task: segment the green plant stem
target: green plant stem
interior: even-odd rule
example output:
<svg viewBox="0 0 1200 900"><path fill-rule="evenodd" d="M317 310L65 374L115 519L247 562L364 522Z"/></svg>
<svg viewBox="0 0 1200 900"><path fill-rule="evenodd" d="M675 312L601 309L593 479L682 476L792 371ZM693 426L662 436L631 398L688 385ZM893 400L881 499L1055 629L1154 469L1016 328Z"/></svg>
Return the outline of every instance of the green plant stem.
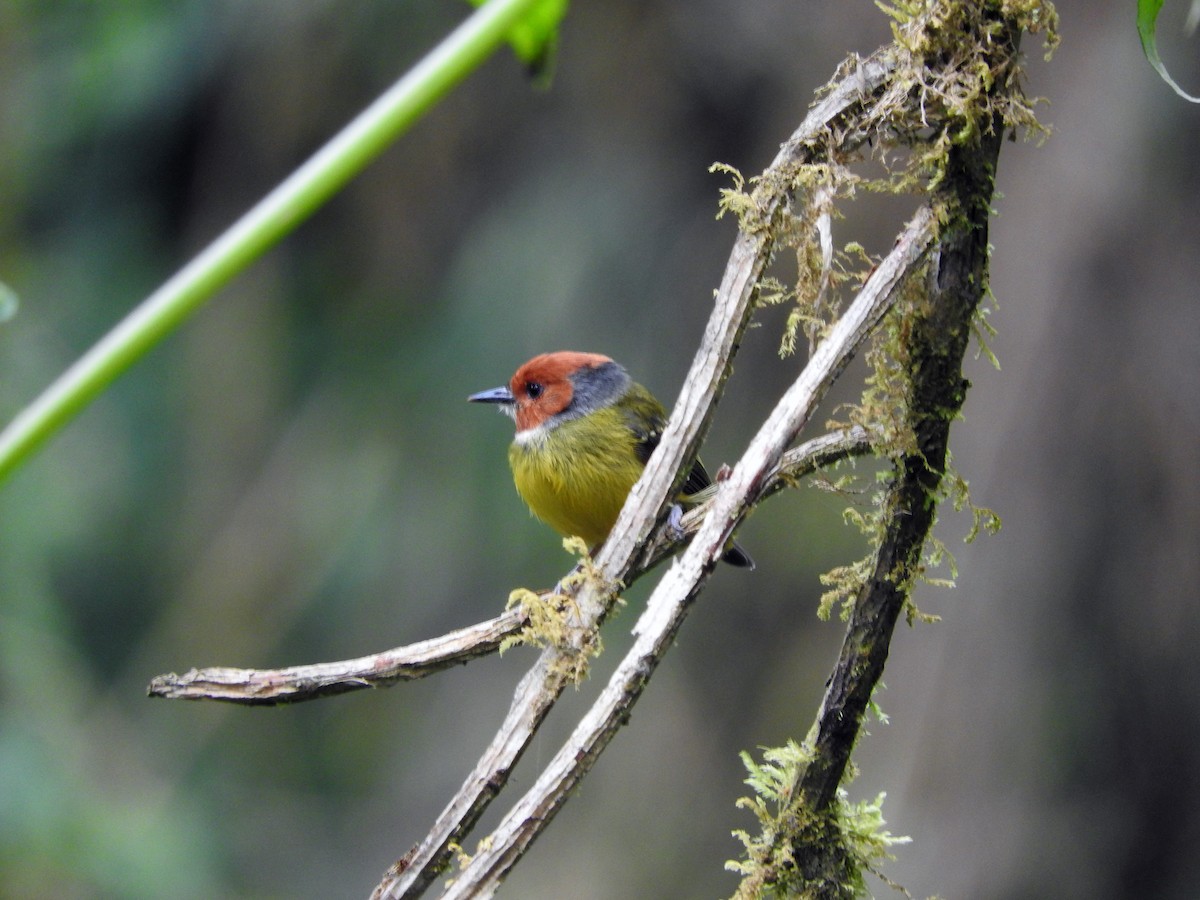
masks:
<svg viewBox="0 0 1200 900"><path fill-rule="evenodd" d="M511 28L541 0L490 0L296 171L146 299L55 380L0 433L0 481L152 347L156 345L230 280L296 227L356 175L504 42Z"/></svg>

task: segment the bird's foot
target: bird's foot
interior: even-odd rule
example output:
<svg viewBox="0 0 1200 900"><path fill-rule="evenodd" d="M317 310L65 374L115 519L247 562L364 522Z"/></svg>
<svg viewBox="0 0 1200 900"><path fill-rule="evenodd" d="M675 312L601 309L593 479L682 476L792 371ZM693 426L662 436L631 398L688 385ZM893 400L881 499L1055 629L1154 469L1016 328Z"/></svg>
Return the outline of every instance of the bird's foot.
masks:
<svg viewBox="0 0 1200 900"><path fill-rule="evenodd" d="M684 512L683 507L677 503L672 505L669 510L666 523L673 540L680 541L686 536L686 531L683 526L682 521Z"/></svg>

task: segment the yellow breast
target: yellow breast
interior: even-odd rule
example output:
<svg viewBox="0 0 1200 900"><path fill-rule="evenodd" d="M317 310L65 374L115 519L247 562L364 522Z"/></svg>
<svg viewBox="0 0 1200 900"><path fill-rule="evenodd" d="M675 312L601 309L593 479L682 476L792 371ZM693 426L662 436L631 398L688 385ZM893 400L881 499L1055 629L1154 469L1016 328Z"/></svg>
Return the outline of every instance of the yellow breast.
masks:
<svg viewBox="0 0 1200 900"><path fill-rule="evenodd" d="M517 490L534 515L565 536L578 535L591 547L601 544L611 529L630 490L642 472L643 464L636 452L635 438L616 411L610 408L597 411L586 417L569 421L537 437L510 446L509 457Z"/></svg>

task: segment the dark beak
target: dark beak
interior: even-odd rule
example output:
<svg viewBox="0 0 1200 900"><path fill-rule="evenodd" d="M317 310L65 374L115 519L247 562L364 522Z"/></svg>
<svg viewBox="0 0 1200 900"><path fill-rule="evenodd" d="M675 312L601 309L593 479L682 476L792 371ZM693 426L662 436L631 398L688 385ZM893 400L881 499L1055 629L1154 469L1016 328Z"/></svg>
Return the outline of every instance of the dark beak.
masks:
<svg viewBox="0 0 1200 900"><path fill-rule="evenodd" d="M509 388L505 386L491 389L471 395L467 398L469 402L494 403L510 405L514 403L514 398Z"/></svg>

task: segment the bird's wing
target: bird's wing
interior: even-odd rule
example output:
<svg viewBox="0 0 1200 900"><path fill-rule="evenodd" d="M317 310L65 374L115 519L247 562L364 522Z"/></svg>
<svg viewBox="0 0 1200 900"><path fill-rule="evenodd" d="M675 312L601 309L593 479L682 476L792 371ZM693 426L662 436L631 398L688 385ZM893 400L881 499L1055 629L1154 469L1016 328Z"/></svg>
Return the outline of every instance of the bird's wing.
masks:
<svg viewBox="0 0 1200 900"><path fill-rule="evenodd" d="M644 466L660 441L665 422L665 414L655 416L635 422L631 416L629 426L635 438L635 451ZM701 462L697 459L683 482L678 499L690 504L696 504L708 498L706 493L713 489L711 479ZM727 564L752 570L756 567L753 559L735 542L731 540L727 545L722 558Z"/></svg>
<svg viewBox="0 0 1200 900"><path fill-rule="evenodd" d="M660 441L665 420L657 415L648 420L636 421L631 420L629 426L634 436L635 444L635 452L643 466L647 463Z"/></svg>
<svg viewBox="0 0 1200 900"><path fill-rule="evenodd" d="M648 422L642 423L641 427L633 427L635 438L635 451L644 466L660 442L662 430L665 425L665 419L656 417ZM711 479L701 462L696 460L680 489L680 493L684 498L698 493L711 486Z"/></svg>

